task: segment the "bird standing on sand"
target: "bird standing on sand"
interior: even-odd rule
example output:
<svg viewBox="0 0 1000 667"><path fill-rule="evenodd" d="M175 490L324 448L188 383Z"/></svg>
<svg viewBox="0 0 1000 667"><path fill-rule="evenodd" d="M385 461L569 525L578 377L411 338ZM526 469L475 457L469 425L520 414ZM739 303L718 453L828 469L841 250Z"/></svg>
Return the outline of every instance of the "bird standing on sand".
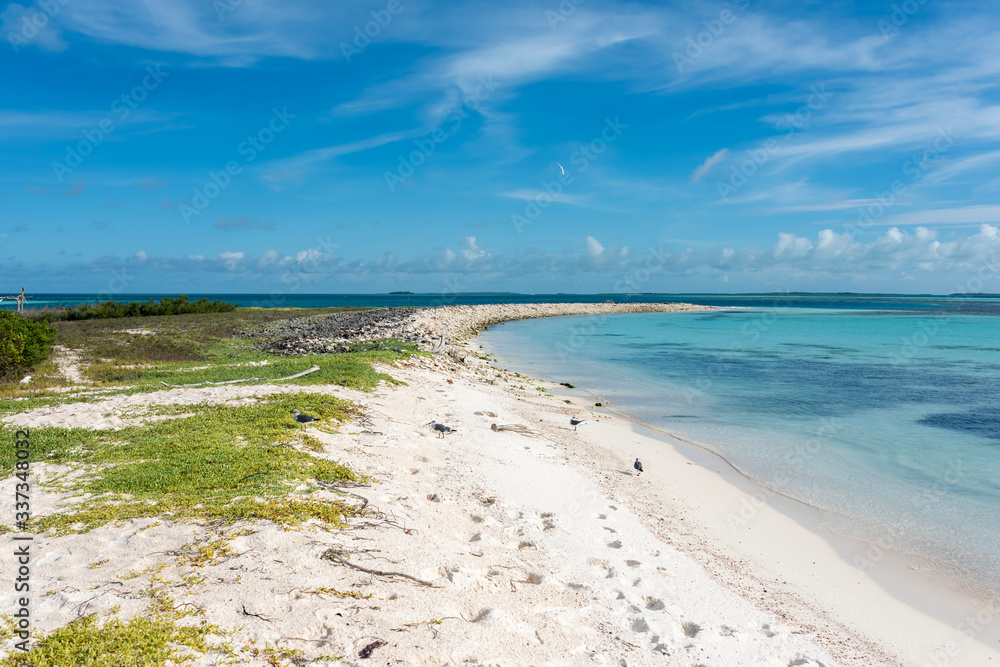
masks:
<svg viewBox="0 0 1000 667"><path fill-rule="evenodd" d="M443 424L432 421L429 425L438 433L440 438L443 438L445 433L449 433L454 432L454 429Z"/></svg>
<svg viewBox="0 0 1000 667"><path fill-rule="evenodd" d="M303 424L311 422L318 421L317 419L311 416L304 414L300 413L300 411L296 409L293 413L294 418L298 423Z"/></svg>
<svg viewBox="0 0 1000 667"><path fill-rule="evenodd" d="M575 417L571 417L570 422L570 423L574 428L575 431L577 427L577 426L585 421L584 419L580 419Z"/></svg>
<svg viewBox="0 0 1000 667"><path fill-rule="evenodd" d="M643 471L643 466L641 462L637 457L636 459L633 466L637 472L637 476L641 474Z"/></svg>

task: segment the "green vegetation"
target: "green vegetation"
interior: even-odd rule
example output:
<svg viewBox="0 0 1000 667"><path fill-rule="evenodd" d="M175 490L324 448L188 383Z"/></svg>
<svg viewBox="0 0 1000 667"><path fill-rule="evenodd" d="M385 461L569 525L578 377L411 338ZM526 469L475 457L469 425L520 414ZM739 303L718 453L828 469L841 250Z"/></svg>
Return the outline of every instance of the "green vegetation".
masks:
<svg viewBox="0 0 1000 667"><path fill-rule="evenodd" d="M325 394L301 392L251 398L241 405L137 405L113 410L122 419L162 416L171 418L110 431L45 427L31 429L32 461L68 465L71 471L37 482L46 489L67 494L64 504L52 513L32 516L26 529L54 537L138 518L196 522L209 526L207 533L171 552L166 559L135 573L107 573L124 580L148 575L149 585L141 593L151 601L147 613L131 619L117 618L117 608L106 616L87 615L39 638L31 651L0 659L0 667L82 665L102 667L182 665L210 653L221 664L239 664L250 657L276 665L306 664L302 651L273 645L232 647L222 637L229 632L196 617L206 612L192 603L178 603L169 593L181 590L179 598L207 585L199 569L236 557L231 539L254 532L254 521L269 521L288 528L305 524L336 530L359 511L356 506L326 492L367 478L336 461L317 454L325 449L313 429L331 432L357 413L353 404ZM373 362L390 362L417 352L411 343L391 339L343 345L335 355L278 356L262 352L248 333L278 320L334 312L339 309L238 309L204 314L54 320L51 325L12 314L22 324L48 332L47 347L57 343L74 351L90 384L67 392L55 390L67 384L56 361L36 363L31 385L0 381L0 416L61 403L101 401L113 394L130 394L164 389L161 383L187 385L251 378L250 385L296 374L316 364L321 370L283 383L301 385L337 384L366 391L394 379L375 370ZM14 427L0 423L0 459L8 477L13 471ZM372 595L323 587L302 594L364 600ZM296 408L321 419L307 429L295 422L291 413ZM0 616L0 640L12 636L8 620ZM312 662L336 661L337 655L313 657ZM107 559L89 564L94 569L107 568ZM0 525L0 535L12 528Z"/></svg>
<svg viewBox="0 0 1000 667"><path fill-rule="evenodd" d="M215 359L192 368L190 363L151 364L146 366L133 366L107 362L96 363L86 369L85 374L96 382L103 384L128 384L134 389L147 391L163 389L161 382L171 385L183 385L207 382L223 382L253 377L265 380L287 377L306 370L312 365L320 366L320 371L284 382L302 385L336 384L366 391L373 389L381 381L395 383L389 375L375 371L371 364L378 361L389 362L399 359L399 355L390 351L284 357L278 357L253 351L240 351L233 347L226 347ZM249 361L268 361L264 366L246 366ZM407 345L401 341L391 341L396 346ZM231 355L224 353L230 350L236 353Z"/></svg>
<svg viewBox="0 0 1000 667"><path fill-rule="evenodd" d="M218 520L224 523L255 519L269 520L284 525L297 525L313 519L335 527L354 511L350 505L312 498L317 482L332 484L359 479L356 474L339 463L316 457L304 450L318 448L318 442L306 434L290 415L293 409L303 409L327 422L345 420L354 408L340 399L320 394L289 394L270 397L251 405L203 407L199 414L116 431L90 431L83 429L40 428L32 430L32 450L36 461L81 465L87 474L60 487L65 490L92 495L51 515L31 518L37 531L84 532L106 523L159 515L173 520ZM7 461L13 461L13 434L5 434L0 449Z"/></svg>
<svg viewBox="0 0 1000 667"><path fill-rule="evenodd" d="M305 369L309 364L297 366L291 357L277 357L258 351L256 342L246 337L245 332L264 329L272 323L293 318L354 310L333 308L303 309L240 308L235 311L179 317L163 316L121 319L69 321L54 322L56 344L77 351L86 376L93 382L116 385L135 384L146 390L162 381L172 384L193 383L201 380L220 381L245 377L283 377ZM399 358L392 351L393 346L413 352L413 345L402 341L383 341L349 346L348 351L366 349L380 354L354 356L355 363L349 363L350 355L327 355L297 359L325 367L320 378L300 384L314 384L336 375L344 379L335 383L360 388L368 388L387 378L370 369L370 361ZM0 378L0 399L26 399L48 405L44 390L69 384L52 361L35 368L31 385L26 387L11 381L23 377ZM207 369L201 378L182 369L191 367L191 362L218 368L275 359L281 366L236 370L228 374ZM49 393L49 399L75 400L62 393ZM326 373L327 359L335 359L333 373ZM19 404L18 411L31 408L26 404ZM150 382L141 382L145 374L150 374ZM0 413L9 406L0 404ZM290 373L281 373L294 365Z"/></svg>
<svg viewBox="0 0 1000 667"><path fill-rule="evenodd" d="M213 647L207 643L207 636L222 634L222 629L203 621L197 626L178 626L176 615L154 613L124 621L112 618L99 624L95 615L91 614L75 620L44 637L27 653L16 651L0 663L4 667L64 667L68 665L86 665L90 667L152 667L162 665L168 660L180 664L192 661L198 655L188 652L181 652L181 646L203 654L211 650L232 652L230 647Z"/></svg>
<svg viewBox="0 0 1000 667"><path fill-rule="evenodd" d="M111 301L89 304L82 304L66 308L50 308L28 311L28 316L41 321L74 321L79 320L148 317L230 312L236 309L238 305L217 300L210 302L206 297L192 303L185 294L178 297L164 297L158 303L151 299L144 302L133 301L126 303Z"/></svg>
<svg viewBox="0 0 1000 667"><path fill-rule="evenodd" d="M565 382L563 382L558 384L561 384L559 385L572 389L576 387L572 384Z"/></svg>
<svg viewBox="0 0 1000 667"><path fill-rule="evenodd" d="M19 379L20 375L47 360L50 354L55 332L47 324L26 319L19 313L7 310L0 310L0 381L4 380Z"/></svg>

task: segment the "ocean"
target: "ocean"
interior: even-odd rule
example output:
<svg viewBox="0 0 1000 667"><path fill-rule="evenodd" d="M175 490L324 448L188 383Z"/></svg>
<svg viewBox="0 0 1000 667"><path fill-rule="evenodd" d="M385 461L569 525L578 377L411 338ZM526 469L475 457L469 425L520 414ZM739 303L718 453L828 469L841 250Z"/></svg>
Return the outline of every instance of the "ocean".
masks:
<svg viewBox="0 0 1000 667"><path fill-rule="evenodd" d="M510 322L489 329L478 340L506 367L532 376L577 385L632 419L680 436L722 456L757 485L814 506L828 515L831 530L907 554L958 582L969 584L1000 609L1000 295L939 296L830 294L707 295L703 294L445 294L306 295L190 294L191 300L204 297L257 307L406 306L500 303L683 301L719 307L710 312L561 317ZM30 298L29 307L69 305L106 299L108 295L40 294ZM164 294L119 294L115 301L158 299Z"/></svg>
<svg viewBox="0 0 1000 667"><path fill-rule="evenodd" d="M745 297L714 312L565 317L511 322L491 328L478 339L506 367L531 376L584 388L614 411L696 443L720 455L757 485L821 509L832 531L878 545L867 568L889 548L935 570L998 607L1000 589L1000 297L819 297L811 304L808 297Z"/></svg>

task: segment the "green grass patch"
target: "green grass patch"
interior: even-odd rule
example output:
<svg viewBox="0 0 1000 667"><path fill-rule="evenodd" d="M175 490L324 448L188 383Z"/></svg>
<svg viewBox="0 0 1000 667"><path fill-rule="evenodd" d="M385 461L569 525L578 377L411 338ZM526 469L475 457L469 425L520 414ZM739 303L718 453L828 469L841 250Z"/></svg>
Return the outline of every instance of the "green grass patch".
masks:
<svg viewBox="0 0 1000 667"><path fill-rule="evenodd" d="M321 418L320 424L336 424L352 415L353 406L339 399L321 394L289 394L262 398L260 403L238 406L209 406L196 415L113 431L51 428L33 429L31 435L33 461L82 465L87 474L61 487L65 491L93 495L54 514L31 519L38 531L83 532L104 524L136 518L160 516L174 520L219 520L226 523L255 519L269 520L282 525L298 525L312 518L337 527L353 511L350 505L310 497L318 482L357 481L357 474L337 462L319 458L304 450L318 445L291 416L294 408ZM6 461L13 461L13 433L4 433L1 450Z"/></svg>
<svg viewBox="0 0 1000 667"><path fill-rule="evenodd" d="M100 623L95 615L88 615L75 620L40 639L28 653L16 651L0 663L4 667L65 667L69 665L86 665L90 667L158 667L169 661L179 664L191 662L197 655L219 650L207 642L208 636L222 634L220 627L204 622L194 626L178 626L176 617L154 613L146 616L138 616L127 621L107 619ZM182 647L198 653L182 651ZM232 652L226 647L222 652Z"/></svg>
<svg viewBox="0 0 1000 667"><path fill-rule="evenodd" d="M412 345L392 338L380 342L385 348L334 354L295 356L274 356L254 351L238 351L235 347L227 348L217 343L212 359L200 364L182 363L170 363L128 368L114 363L98 363L87 369L88 375L96 381L107 384L127 384L136 389L149 391L163 389L162 383L178 385L236 380L246 378L262 378L264 381L291 376L317 364L321 370L312 374L284 382L302 385L335 384L365 391L373 390L381 382L395 383L389 375L378 372L371 365L376 362L391 363L402 358L391 348L398 347L411 353L414 349ZM267 360L268 364L261 366L248 366L246 362Z"/></svg>
<svg viewBox="0 0 1000 667"><path fill-rule="evenodd" d="M221 341L238 339L243 332L287 319L355 310L360 310L353 308L321 308L309 309L287 308L239 308L229 312L186 315L182 317L168 316L157 316L116 319L54 322L57 344L82 351L85 362L93 363L103 361L125 365L193 361L207 361L218 357L212 350ZM245 351L251 351L255 348L252 342L246 339L238 341ZM127 330L146 330L152 334L129 334Z"/></svg>

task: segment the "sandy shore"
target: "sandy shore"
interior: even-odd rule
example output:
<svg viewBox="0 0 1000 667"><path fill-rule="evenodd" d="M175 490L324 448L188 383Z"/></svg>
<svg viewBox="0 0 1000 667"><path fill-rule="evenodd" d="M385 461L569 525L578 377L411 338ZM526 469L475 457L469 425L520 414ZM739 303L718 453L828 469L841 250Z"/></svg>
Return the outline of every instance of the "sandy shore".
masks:
<svg viewBox="0 0 1000 667"><path fill-rule="evenodd" d="M548 395L534 388L558 389L492 367L465 343L448 354L405 360L385 370L407 384L382 387L370 395L341 388L266 385L176 389L32 411L4 419L12 425L117 428L146 404L236 403L269 393L306 391L337 395L363 406L366 418L335 433L311 432L325 445L321 456L337 459L376 478L372 486L353 490L368 501L370 512L345 531L285 530L265 523L228 529L140 520L79 535L36 538L34 615L41 631L54 629L85 613L108 612L117 605L123 618L144 613L149 600L143 591L166 580L176 600L204 609L206 620L235 630L225 638L236 647L278 645L301 651L303 660L334 654L346 665L742 665L1000 665L1000 655L988 632L968 632L924 614L892 597L870 576L848 563L817 532L728 478L719 461L596 408L579 395ZM454 337L467 340L485 321L435 309L426 326L431 333L447 322ZM226 540L229 550L195 568L176 555L213 540ZM12 512L13 478L0 483L0 512ZM38 512L50 511L64 499L51 494L33 500ZM433 419L457 430L440 438L426 425ZM269 662L247 650L236 664L265 665ZM638 478L630 466L635 455L643 459L647 471ZM218 656L202 656L190 664L219 665ZM568 424L571 415L587 419L576 431ZM35 475L62 472L38 463ZM204 579L199 585L182 584L190 573ZM395 575L377 575L362 570L402 573L425 582ZM323 556L332 553L357 568Z"/></svg>

